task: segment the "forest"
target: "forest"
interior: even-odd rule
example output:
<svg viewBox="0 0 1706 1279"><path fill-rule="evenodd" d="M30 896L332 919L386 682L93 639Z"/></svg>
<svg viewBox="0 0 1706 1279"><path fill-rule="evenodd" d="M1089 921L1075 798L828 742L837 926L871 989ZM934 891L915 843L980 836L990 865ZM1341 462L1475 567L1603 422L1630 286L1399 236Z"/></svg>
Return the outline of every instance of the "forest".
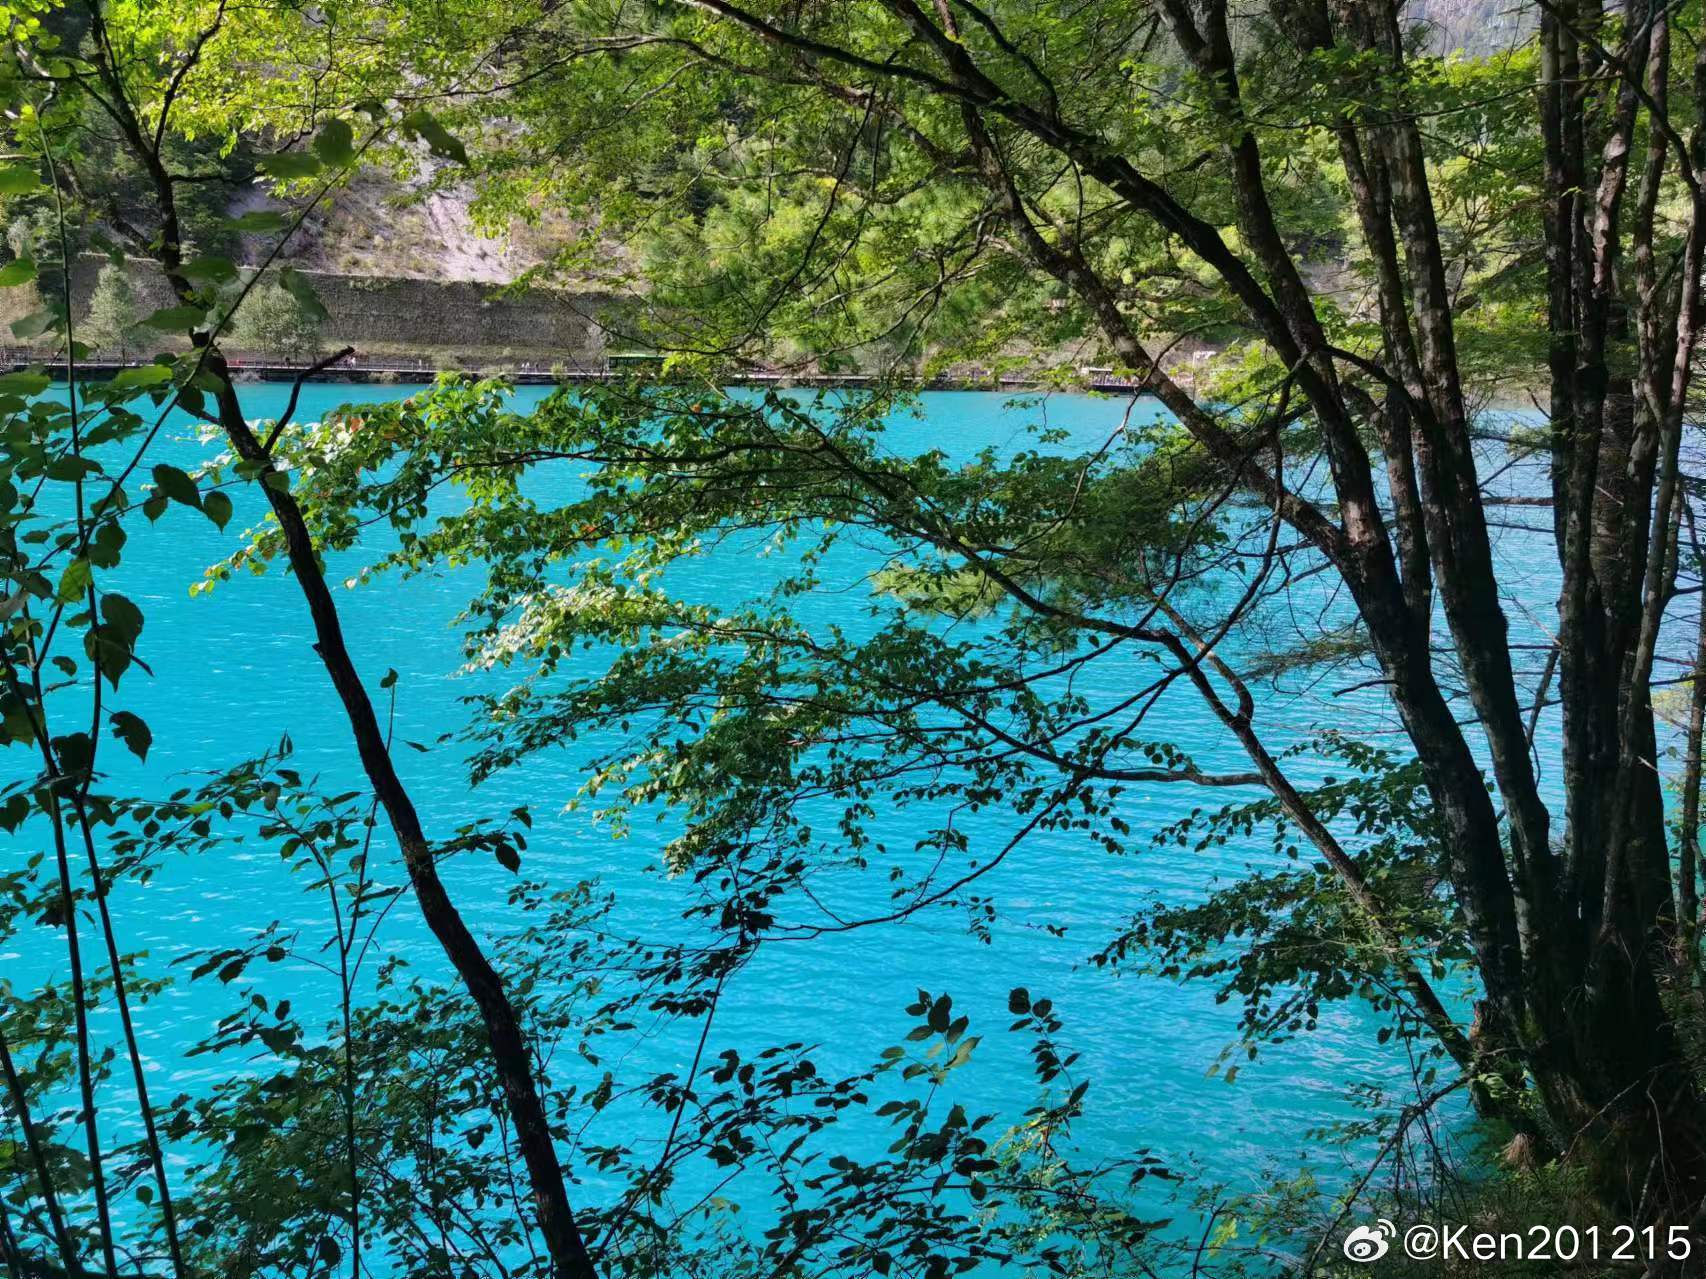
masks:
<svg viewBox="0 0 1706 1279"><path fill-rule="evenodd" d="M0 1266L17 1279L1139 1276L1706 1274L1706 1000L1700 852L1706 605L1699 343L1706 241L1706 5L1700 0L1517 0L1496 9L1342 0L18 0L4 5L1 288L30 299L0 389ZM452 205L493 248L389 246L428 277L526 245L526 262L488 295L595 294L607 372L546 388L458 371L377 386L338 382L304 245L358 207L380 243ZM287 356L298 376L258 381L235 352Z"/></svg>

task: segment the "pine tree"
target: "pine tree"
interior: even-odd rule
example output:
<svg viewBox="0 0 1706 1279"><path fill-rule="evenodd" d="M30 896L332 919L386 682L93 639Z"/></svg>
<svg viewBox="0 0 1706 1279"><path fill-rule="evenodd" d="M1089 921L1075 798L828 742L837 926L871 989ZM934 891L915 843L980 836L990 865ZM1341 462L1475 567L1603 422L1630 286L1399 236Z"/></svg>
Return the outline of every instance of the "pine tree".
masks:
<svg viewBox="0 0 1706 1279"><path fill-rule="evenodd" d="M93 349L117 351L121 361L128 359L128 347L140 318L135 291L125 267L110 262L100 272L82 327L81 339Z"/></svg>
<svg viewBox="0 0 1706 1279"><path fill-rule="evenodd" d="M320 321L306 311L295 297L280 285L268 282L255 289L242 301L233 320L232 339L235 345L258 353L294 360L311 359L320 349Z"/></svg>

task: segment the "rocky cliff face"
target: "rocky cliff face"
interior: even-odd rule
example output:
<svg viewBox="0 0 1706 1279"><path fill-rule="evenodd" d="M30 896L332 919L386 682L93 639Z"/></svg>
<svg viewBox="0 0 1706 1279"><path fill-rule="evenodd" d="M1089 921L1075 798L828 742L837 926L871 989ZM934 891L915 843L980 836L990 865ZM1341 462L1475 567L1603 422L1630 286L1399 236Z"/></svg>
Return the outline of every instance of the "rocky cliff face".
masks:
<svg viewBox="0 0 1706 1279"><path fill-rule="evenodd" d="M1458 53L1485 56L1520 47L1535 31L1539 15L1531 0L1422 0L1409 6L1407 11L1412 20L1425 26L1429 50L1444 54Z"/></svg>
<svg viewBox="0 0 1706 1279"><path fill-rule="evenodd" d="M484 234L470 211L471 191L397 181L384 174L369 172L339 192L324 213L310 217L284 255L302 269L346 276L504 284L543 264L574 235L578 228L561 217L543 216L538 222L516 222L498 237ZM1405 15L1421 30L1423 45L1435 54L1485 56L1519 47L1535 30L1538 19L1534 0L1412 0ZM261 189L246 185L233 193L231 213L272 206ZM258 241L249 246L257 255L266 248ZM622 258L620 247L611 245L612 259Z"/></svg>
<svg viewBox="0 0 1706 1279"><path fill-rule="evenodd" d="M471 192L466 189L442 189L398 181L384 173L368 172L340 190L326 208L311 215L293 238L282 257L302 269L339 275L506 284L546 261L572 237L576 229L562 218L542 217L538 223L517 222L495 237L479 228L470 208ZM261 188L245 186L233 192L230 211L233 216L256 209L281 208ZM244 246L251 261L271 249L271 240L257 237Z"/></svg>
<svg viewBox="0 0 1706 1279"><path fill-rule="evenodd" d="M319 334L324 349L348 345L374 358L424 358L428 363L473 368L591 368L603 364L605 342L596 317L612 314L612 300L592 289L534 290L515 297L498 296L501 287L549 261L580 229L559 216L517 223L496 237L484 233L471 213L469 191L399 181L384 173L366 173L339 191L325 209L312 214L280 257L309 278L330 315ZM1532 36L1537 20L1533 0L1415 0L1406 12L1434 53L1484 56L1519 47ZM132 263L132 280L141 314L171 302L165 283L149 263ZM33 289L0 290L0 346L8 342L5 326L40 306ZM228 214L283 207L262 188L246 182L229 191ZM82 318L104 259L90 258L75 268L76 317ZM244 237L237 259L257 262L273 248L271 238ZM621 265L623 252L612 244L608 260Z"/></svg>

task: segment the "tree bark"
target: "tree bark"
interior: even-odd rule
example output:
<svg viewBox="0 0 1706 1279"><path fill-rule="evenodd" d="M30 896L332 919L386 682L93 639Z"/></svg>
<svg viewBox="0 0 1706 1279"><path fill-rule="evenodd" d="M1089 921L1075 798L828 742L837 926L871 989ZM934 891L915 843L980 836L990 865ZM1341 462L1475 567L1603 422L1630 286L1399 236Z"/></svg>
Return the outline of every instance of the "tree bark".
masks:
<svg viewBox="0 0 1706 1279"><path fill-rule="evenodd" d="M1661 997L1667 949L1656 944L1672 906L1649 688L1667 588L1667 545L1678 501L1676 454L1698 303L1705 125L1680 149L1662 95L1668 46L1671 9L1631 0L1615 25L1588 0L1542 0L1540 97L1555 539L1561 568L1559 693L1563 704L1565 805L1561 856L1539 785L1509 646L1454 331L1453 298L1420 125L1409 107L1405 36L1393 0L1285 0L1270 7L1301 50L1327 50L1341 40L1378 59L1383 90L1325 126L1336 137L1378 290L1385 365L1331 348L1270 200L1258 129L1246 121L1225 0L1161 0L1159 12L1221 121L1220 156L1242 250L1092 128L1072 122L1043 73L1041 99L982 66L974 31L953 29L954 4L881 0L924 52L888 63L820 39L807 14L773 18L728 0L700 0L699 6L739 25L823 81L829 69L958 102L983 181L1018 232L1018 251L1073 292L1115 349L1205 448L1301 532L1344 577L1442 819L1445 860L1487 994L1482 1035L1513 1077L1531 1076L1563 1145L1586 1133L1604 1147L1599 1186L1624 1206L1662 1215L1706 1194L1706 1137L1676 1031ZM1003 135L1039 145L1153 221L1217 276L1310 406L1330 465L1336 515L1281 489L1240 440L1157 367L1122 310L1119 288L1096 270L1069 228L1035 224ZM1655 203L1672 158L1691 187L1687 245L1675 286L1661 289L1653 255ZM1433 604L1437 599L1505 808L1501 814L1433 669ZM1612 351L1629 340L1621 263L1633 259L1638 282L1635 333L1644 375L1631 381ZM1389 491L1378 501L1362 427L1379 432ZM1669 1186L1662 1205L1630 1189L1635 1168L1659 1169ZM1347 359L1382 382L1384 404L1341 378L1336 362ZM1626 200L1643 113L1649 138L1631 218ZM978 23L1008 55L1017 45L982 8ZM1696 62L1696 109L1706 109L1706 63ZM1616 34L1616 51L1598 46L1599 33Z"/></svg>
<svg viewBox="0 0 1706 1279"><path fill-rule="evenodd" d="M288 561L308 608L315 636L314 647L344 708L364 771L396 837L421 913L478 1009L530 1181L539 1230L558 1279L593 1279L597 1272L572 1213L545 1106L532 1072L532 1055L519 1018L498 975L448 895L413 802L395 768L382 727L355 666L308 525L281 472L246 420L227 364L210 334L198 330L193 338L202 371L214 381L217 419L238 457L250 464L284 535ZM99 71L111 99L107 107L150 176L161 224L159 260L179 301L193 305L196 292L182 272L182 241L173 179L130 108L116 59L110 55L98 1L90 2Z"/></svg>

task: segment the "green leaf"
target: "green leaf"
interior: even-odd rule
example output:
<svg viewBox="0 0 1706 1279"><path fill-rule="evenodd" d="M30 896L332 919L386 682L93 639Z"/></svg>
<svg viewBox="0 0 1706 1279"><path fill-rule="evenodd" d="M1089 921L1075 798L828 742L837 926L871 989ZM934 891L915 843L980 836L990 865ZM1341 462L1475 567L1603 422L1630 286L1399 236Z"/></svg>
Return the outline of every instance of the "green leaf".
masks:
<svg viewBox="0 0 1706 1279"><path fill-rule="evenodd" d="M113 520L101 523L90 542L88 556L91 563L97 567L110 569L116 567L121 560L123 547L129 538L122 525Z"/></svg>
<svg viewBox="0 0 1706 1279"><path fill-rule="evenodd" d="M123 247L98 230L90 232L90 246L104 254L113 265L123 268L126 258Z"/></svg>
<svg viewBox="0 0 1706 1279"><path fill-rule="evenodd" d="M13 335L21 340L27 341L41 336L50 331L62 327L63 319L58 311L44 308L15 321L10 327Z"/></svg>
<svg viewBox="0 0 1706 1279"><path fill-rule="evenodd" d="M281 212L268 210L253 210L245 213L238 217L227 220L227 225L237 231L247 233L269 233L287 229L292 223L291 216Z"/></svg>
<svg viewBox="0 0 1706 1279"><path fill-rule="evenodd" d="M295 180L313 176L321 170L321 162L316 156L307 152L295 151L276 153L260 159L258 167L264 172L273 177L283 180Z"/></svg>
<svg viewBox="0 0 1706 1279"><path fill-rule="evenodd" d="M294 268L286 268L280 273L279 284L286 290L302 309L306 318L312 322L324 321L328 314L312 287Z"/></svg>
<svg viewBox="0 0 1706 1279"><path fill-rule="evenodd" d="M183 470L166 464L157 464L153 469L153 479L158 491L173 500L200 509L202 504L196 484Z"/></svg>
<svg viewBox="0 0 1706 1279"><path fill-rule="evenodd" d="M339 119L331 119L324 124L314 139L312 145L314 152L325 165L336 168L344 167L351 163L355 156L353 145L353 131L346 121Z"/></svg>
<svg viewBox="0 0 1706 1279"><path fill-rule="evenodd" d="M951 996L944 995L931 1004L927 1019L930 1029L938 1033L946 1032L951 1021Z"/></svg>
<svg viewBox="0 0 1706 1279"><path fill-rule="evenodd" d="M219 529L223 530L229 521L232 513L232 502L225 493L211 490L202 500L202 510Z"/></svg>
<svg viewBox="0 0 1706 1279"><path fill-rule="evenodd" d="M431 113L423 109L418 109L406 115L401 122L404 131L426 142L431 153L437 156L453 160L465 166L469 164L468 154L462 143L448 132Z"/></svg>
<svg viewBox="0 0 1706 1279"><path fill-rule="evenodd" d="M51 743L65 772L75 775L84 773L94 761L94 745L88 734L79 732L53 738Z"/></svg>
<svg viewBox="0 0 1706 1279"><path fill-rule="evenodd" d="M28 256L16 259L0 268L0 288L20 286L36 279L37 271L35 263Z"/></svg>
<svg viewBox="0 0 1706 1279"><path fill-rule="evenodd" d="M111 380L108 385L109 390L118 391L158 386L171 380L172 372L170 366L158 364L146 364L138 367L121 370Z"/></svg>
<svg viewBox="0 0 1706 1279"><path fill-rule="evenodd" d="M142 326L168 331L185 331L201 326L207 318L204 308L188 305L180 305L158 309L140 322Z"/></svg>
<svg viewBox="0 0 1706 1279"><path fill-rule="evenodd" d="M205 284L221 284L236 278L237 270L235 266L229 259L218 257L209 257L195 260L182 266L179 273L192 283Z"/></svg>
<svg viewBox="0 0 1706 1279"><path fill-rule="evenodd" d="M56 589L56 597L60 602L69 603L79 600L87 590L92 580L92 567L87 559L77 558L67 565Z"/></svg>
<svg viewBox="0 0 1706 1279"><path fill-rule="evenodd" d="M133 662L132 650L114 640L108 628L96 627L85 632L84 647L86 653L102 675L106 677L114 689L118 687L122 677Z"/></svg>
<svg viewBox="0 0 1706 1279"><path fill-rule="evenodd" d="M32 397L45 391L51 384L51 379L47 374L23 371L0 374L0 394L14 394L26 397Z"/></svg>
<svg viewBox="0 0 1706 1279"><path fill-rule="evenodd" d="M116 737L140 760L145 761L153 740L150 729L140 717L128 711L118 711L111 716L112 729Z"/></svg>
<svg viewBox="0 0 1706 1279"><path fill-rule="evenodd" d="M0 702L0 743L34 744L37 740L37 723L31 714L20 702Z"/></svg>
<svg viewBox="0 0 1706 1279"><path fill-rule="evenodd" d="M114 592L106 592L101 599L101 610L105 623L127 647L133 647L143 627L143 613L129 598Z"/></svg>
<svg viewBox="0 0 1706 1279"><path fill-rule="evenodd" d="M37 171L18 165L0 165L0 195L18 196L31 194L43 185Z"/></svg>
<svg viewBox="0 0 1706 1279"><path fill-rule="evenodd" d="M47 479L59 482L74 482L99 471L99 466L93 460L73 455L67 455L56 459L43 468L43 474Z"/></svg>

